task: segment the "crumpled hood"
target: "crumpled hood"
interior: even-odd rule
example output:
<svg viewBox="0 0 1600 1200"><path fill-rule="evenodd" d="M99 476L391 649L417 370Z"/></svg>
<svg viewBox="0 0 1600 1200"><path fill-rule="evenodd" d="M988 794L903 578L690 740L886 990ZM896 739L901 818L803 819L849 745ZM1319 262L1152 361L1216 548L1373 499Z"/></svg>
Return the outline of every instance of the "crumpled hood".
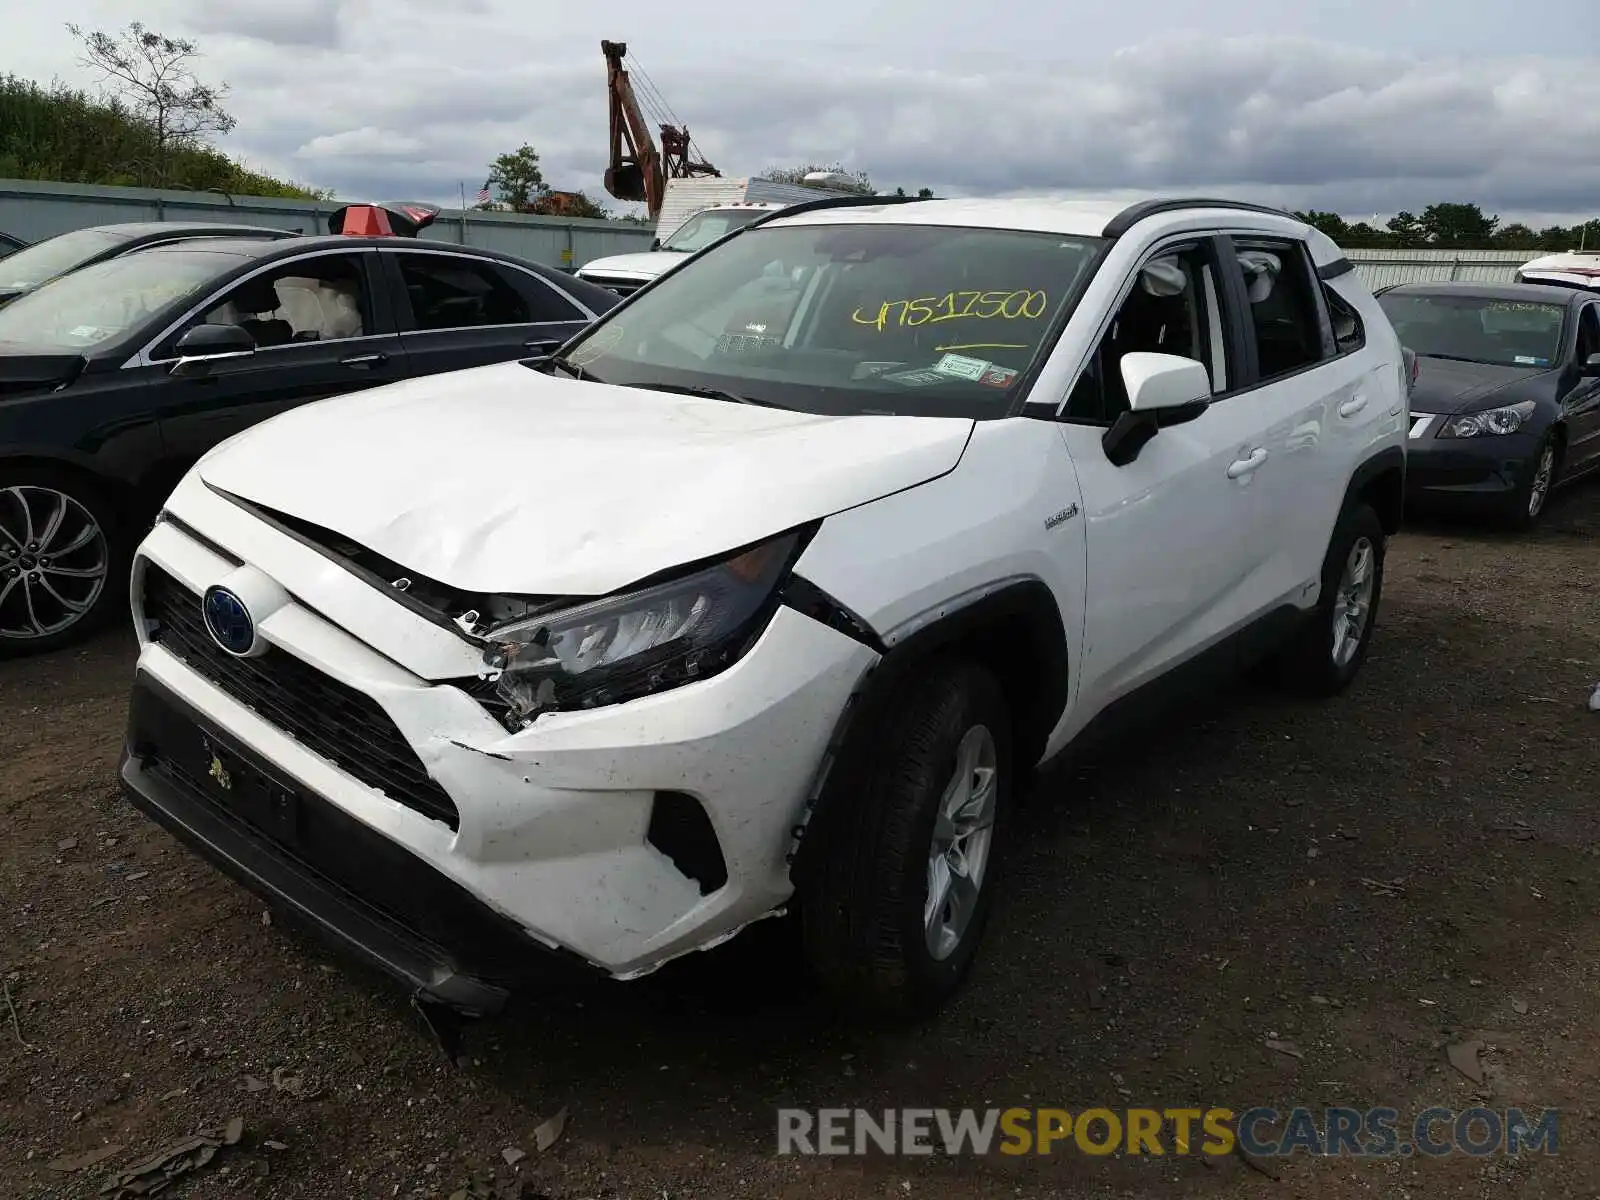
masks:
<svg viewBox="0 0 1600 1200"><path fill-rule="evenodd" d="M1548 367L1528 366L1503 366L1462 362L1422 356L1417 380L1410 398L1410 412L1431 414L1451 414L1474 411L1523 398L1519 395L1500 395L1503 390L1552 373Z"/></svg>
<svg viewBox="0 0 1600 1200"><path fill-rule="evenodd" d="M600 275L652 279L689 257L686 253L676 252L648 252L614 256L597 259L585 264L578 272L580 278L592 273Z"/></svg>
<svg viewBox="0 0 1600 1200"><path fill-rule="evenodd" d="M423 576L472 592L601 596L662 570L706 558L946 474L958 464L973 427L971 419L894 416L820 416L553 377L512 362L411 380L294 409L239 434L201 460L196 471L212 487L332 530Z"/></svg>

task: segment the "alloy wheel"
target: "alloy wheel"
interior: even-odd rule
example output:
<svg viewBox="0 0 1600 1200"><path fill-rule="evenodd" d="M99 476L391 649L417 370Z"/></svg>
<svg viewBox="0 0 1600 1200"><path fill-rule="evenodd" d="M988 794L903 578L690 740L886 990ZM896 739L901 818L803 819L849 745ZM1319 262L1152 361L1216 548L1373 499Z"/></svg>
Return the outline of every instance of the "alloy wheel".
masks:
<svg viewBox="0 0 1600 1200"><path fill-rule="evenodd" d="M1334 664L1342 669L1353 660L1361 644L1370 615L1376 580L1376 552L1372 541L1366 537L1359 537L1352 546L1334 596L1332 616L1332 652Z"/></svg>
<svg viewBox="0 0 1600 1200"><path fill-rule="evenodd" d="M85 506L70 495L48 487L21 485L0 489L0 639L30 641L59 634L83 618L94 606L106 585L110 566L109 544L103 529Z"/></svg>
<svg viewBox="0 0 1600 1200"><path fill-rule="evenodd" d="M969 727L958 745L954 770L941 796L929 854L924 920L927 948L935 961L945 961L959 949L975 914L991 854L994 823L999 792L998 753L994 736L985 725Z"/></svg>
<svg viewBox="0 0 1600 1200"><path fill-rule="evenodd" d="M1554 473L1555 461L1555 449L1553 444L1546 443L1542 448L1531 484L1528 503L1528 516L1533 519L1541 513L1549 494Z"/></svg>

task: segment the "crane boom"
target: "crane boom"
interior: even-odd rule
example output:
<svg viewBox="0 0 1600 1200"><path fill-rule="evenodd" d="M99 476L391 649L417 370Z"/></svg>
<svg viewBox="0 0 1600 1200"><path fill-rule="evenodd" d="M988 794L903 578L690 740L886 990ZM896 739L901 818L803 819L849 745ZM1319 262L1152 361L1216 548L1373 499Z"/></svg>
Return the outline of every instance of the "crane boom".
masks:
<svg viewBox="0 0 1600 1200"><path fill-rule="evenodd" d="M645 203L649 219L655 221L661 210L667 179L700 176L720 176L720 172L708 162L691 157L692 149L688 129L665 123L659 125L661 144L659 150L645 120L623 60L628 52L626 43L602 40L601 47L606 60L609 104L609 162L603 180L607 193L619 200Z"/></svg>

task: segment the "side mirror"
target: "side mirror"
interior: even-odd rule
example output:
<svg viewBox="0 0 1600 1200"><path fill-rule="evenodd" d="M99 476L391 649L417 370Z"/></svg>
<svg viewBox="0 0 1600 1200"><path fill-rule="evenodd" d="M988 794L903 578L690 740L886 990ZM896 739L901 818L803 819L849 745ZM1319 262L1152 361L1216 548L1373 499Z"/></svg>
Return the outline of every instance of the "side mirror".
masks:
<svg viewBox="0 0 1600 1200"><path fill-rule="evenodd" d="M652 240L651 251L660 251L662 244L662 240L658 237Z"/></svg>
<svg viewBox="0 0 1600 1200"><path fill-rule="evenodd" d="M1160 429L1192 421L1204 413L1210 404L1211 386L1209 373L1202 363L1186 357L1155 353L1132 352L1121 357L1120 368L1129 401L1129 411L1120 415L1102 438L1102 446L1110 462L1119 467L1134 461L1144 446Z"/></svg>
<svg viewBox="0 0 1600 1200"><path fill-rule="evenodd" d="M249 332L240 326L228 324L201 324L190 329L180 338L175 348L179 356L169 374L179 377L203 377L210 374L214 365L223 361L253 356L257 348Z"/></svg>

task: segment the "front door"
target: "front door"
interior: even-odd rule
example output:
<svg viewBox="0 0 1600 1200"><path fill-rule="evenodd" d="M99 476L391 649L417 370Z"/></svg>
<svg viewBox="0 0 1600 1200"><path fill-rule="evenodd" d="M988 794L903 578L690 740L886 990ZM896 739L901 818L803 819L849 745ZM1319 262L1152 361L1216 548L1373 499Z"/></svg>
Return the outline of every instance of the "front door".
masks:
<svg viewBox="0 0 1600 1200"><path fill-rule="evenodd" d="M1087 600L1073 720L1057 732L1057 743L1103 710L1225 639L1243 620L1240 596L1256 434L1248 408L1235 403L1235 338L1226 327L1216 243L1207 237L1160 246L1142 265L1069 397L1060 428L1074 460L1084 500ZM1128 406L1120 371L1121 355L1132 352L1163 353L1193 358L1208 366L1214 402L1197 420L1159 430L1132 462L1117 467L1101 447L1106 429Z"/></svg>
<svg viewBox="0 0 1600 1200"><path fill-rule="evenodd" d="M444 250L386 249L380 254L396 297L402 339L414 374L424 375L520 359L552 350L586 325L589 318L535 275L494 260Z"/></svg>
<svg viewBox="0 0 1600 1200"><path fill-rule="evenodd" d="M1600 353L1600 302L1589 302L1580 311L1576 339L1574 370L1575 379L1564 397L1562 406L1567 428L1567 444L1564 470L1570 474L1600 468L1600 377L1577 375L1589 356Z"/></svg>
<svg viewBox="0 0 1600 1200"><path fill-rule="evenodd" d="M159 390L163 441L170 458L191 463L216 444L266 418L304 403L393 381L406 375L405 355L373 280L376 256L371 251L337 251L277 262L231 285L170 335L151 355L156 369L165 371L152 385ZM257 349L247 357L217 361L206 375L187 377L169 374L179 357L175 344L188 328L201 323L239 325L252 333Z"/></svg>

